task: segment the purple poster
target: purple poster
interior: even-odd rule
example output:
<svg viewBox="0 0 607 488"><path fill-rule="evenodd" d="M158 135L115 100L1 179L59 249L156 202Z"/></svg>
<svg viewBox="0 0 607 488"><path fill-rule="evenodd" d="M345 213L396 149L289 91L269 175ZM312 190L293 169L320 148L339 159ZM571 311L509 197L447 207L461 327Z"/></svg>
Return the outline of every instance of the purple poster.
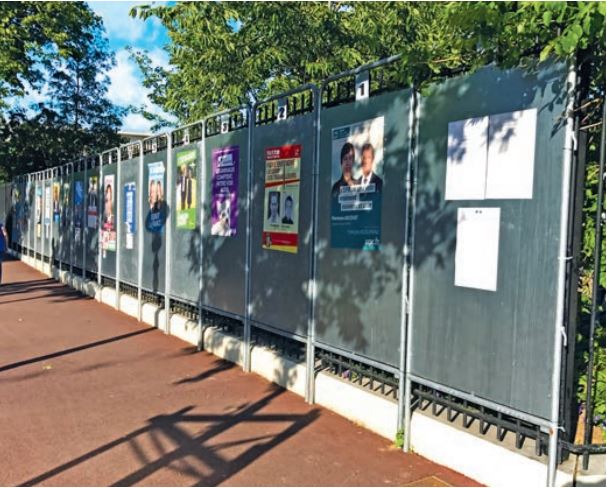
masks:
<svg viewBox="0 0 607 488"><path fill-rule="evenodd" d="M229 146L226 147L214 149L212 153L212 177L211 200L211 235L222 236L236 236L238 213L238 186L239 164L239 146Z"/></svg>

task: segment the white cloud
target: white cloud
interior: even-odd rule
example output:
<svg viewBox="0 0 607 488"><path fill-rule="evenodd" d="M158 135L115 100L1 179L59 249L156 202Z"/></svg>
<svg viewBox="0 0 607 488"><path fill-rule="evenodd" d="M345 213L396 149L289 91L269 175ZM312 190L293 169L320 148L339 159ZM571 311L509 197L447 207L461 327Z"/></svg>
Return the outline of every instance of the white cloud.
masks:
<svg viewBox="0 0 607 488"><path fill-rule="evenodd" d="M116 64L108 73L110 84L108 91L108 97L115 105L142 107L147 111L172 120L172 118L159 107L151 102L148 97L150 90L142 86L142 76L135 61L130 58L129 52L125 49L121 49L116 54ZM149 131L152 123L139 114L130 114L123 119L122 130L139 132L144 131ZM158 49L152 58L154 63L168 65L168 57L161 54L162 50Z"/></svg>
<svg viewBox="0 0 607 488"><path fill-rule="evenodd" d="M123 125L120 131L129 132L151 132L151 125L153 124L140 114L128 114L123 120Z"/></svg>
<svg viewBox="0 0 607 488"><path fill-rule="evenodd" d="M158 30L161 26L161 22L155 17L150 18L145 21L138 18L134 18L129 15L130 10L135 6L143 4L148 4L151 2L139 1L94 1L88 3L95 13L102 17L106 30L110 39L120 39L132 43L139 41L143 41L147 44L155 41L158 35Z"/></svg>
<svg viewBox="0 0 607 488"><path fill-rule="evenodd" d="M157 47L147 51L148 55L151 61L154 66L159 66L166 69L170 68L170 60L169 55L166 50L161 48Z"/></svg>
<svg viewBox="0 0 607 488"><path fill-rule="evenodd" d="M122 49L116 53L116 64L108 73L110 84L108 91L108 98L115 104L124 106L131 105L139 106L147 100L148 91L142 86L141 79L136 63L131 59L128 50Z"/></svg>

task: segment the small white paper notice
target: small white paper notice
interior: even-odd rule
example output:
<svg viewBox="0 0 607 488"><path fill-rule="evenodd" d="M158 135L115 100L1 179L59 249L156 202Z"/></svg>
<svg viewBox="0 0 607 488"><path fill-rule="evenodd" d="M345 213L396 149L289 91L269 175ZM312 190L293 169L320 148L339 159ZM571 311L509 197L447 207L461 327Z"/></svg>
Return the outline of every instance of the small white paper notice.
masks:
<svg viewBox="0 0 607 488"><path fill-rule="evenodd" d="M496 291L497 286L500 218L500 208L458 208L455 259L455 286L472 288L492 291Z"/></svg>
<svg viewBox="0 0 607 488"><path fill-rule="evenodd" d="M492 115L489 120L489 136L486 193L486 199L531 199L533 195L533 186L537 109L530 109L521 111Z"/></svg>
<svg viewBox="0 0 607 488"><path fill-rule="evenodd" d="M448 145L445 200L481 200L485 198L485 194L487 163L487 146L489 117L478 117L448 123Z"/></svg>

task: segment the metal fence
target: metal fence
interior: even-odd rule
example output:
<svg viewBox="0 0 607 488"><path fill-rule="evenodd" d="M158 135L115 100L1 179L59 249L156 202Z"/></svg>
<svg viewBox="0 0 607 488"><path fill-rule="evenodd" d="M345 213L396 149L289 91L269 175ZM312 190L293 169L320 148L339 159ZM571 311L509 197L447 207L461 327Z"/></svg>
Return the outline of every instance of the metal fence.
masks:
<svg viewBox="0 0 607 488"><path fill-rule="evenodd" d="M498 438L513 430L521 446L526 437L535 440L538 454L549 453L549 484L565 449L573 453L571 413L574 358L565 341L575 338L577 325L573 308L577 276L570 260L578 251L580 173L573 115L574 73L565 64L545 63L530 71L487 69L432 85L424 94L398 83L393 58L328 78L320 87L308 85L253 104L216 114L200 122L55 169L19 177L12 187L0 186L0 212L13 215L12 244L22 252L116 289L116 307L122 293L136 296L140 307L147 300L199 320L201 334L207 320L242 336L244 367L249 370L251 343L270 345L306 364L306 399L314 401L314 372L323 367L398 401L398 422L408 448L411 413L415 408L449 409L449 421L461 414L466 428L477 418L483 432L489 424L498 426ZM584 452L605 452L595 445ZM169 313L163 328L170 330Z"/></svg>

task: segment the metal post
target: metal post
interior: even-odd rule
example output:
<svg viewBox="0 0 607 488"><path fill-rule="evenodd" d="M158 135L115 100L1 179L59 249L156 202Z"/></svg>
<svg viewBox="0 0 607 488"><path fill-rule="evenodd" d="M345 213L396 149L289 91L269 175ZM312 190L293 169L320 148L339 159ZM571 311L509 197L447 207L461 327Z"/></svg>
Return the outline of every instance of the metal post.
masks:
<svg viewBox="0 0 607 488"><path fill-rule="evenodd" d="M103 209L103 204L102 200L104 197L104 192L99 192L103 187L103 172L104 167L103 162L103 154L99 154L99 162L100 166L99 171L98 190L97 221L97 254L98 258L97 263L97 283L99 288L99 292L101 293L102 287L102 247L101 243L102 227L102 221L100 208Z"/></svg>
<svg viewBox="0 0 607 488"><path fill-rule="evenodd" d="M58 276L61 281L62 264L62 260L63 242L61 230L61 225L59 225L58 232L58 248L60 251L58 254L59 272ZM63 167L58 168L59 183L60 187L59 188L58 200L59 220L59 224L61 217L60 207L61 203L61 194L63 190L63 178L64 174ZM54 221L54 214L53 219Z"/></svg>
<svg viewBox="0 0 607 488"><path fill-rule="evenodd" d="M81 272L82 276L83 284L86 279L86 251L88 231L88 203L86 199L88 195L88 160L86 159L83 161L84 165L83 195L82 216L81 238L82 250L82 268Z"/></svg>
<svg viewBox="0 0 607 488"><path fill-rule="evenodd" d="M203 264L204 248L203 244L205 216L205 212L206 190L209 186L207 181L206 168L206 119L202 123L202 129L201 140L199 144L200 158L200 172L199 185L200 189L196 188L199 193L197 196L200 210L199 223L199 286L198 309L198 318L199 336L197 350L201 352L204 348L204 332L202 300L203 278L204 265Z"/></svg>
<svg viewBox="0 0 607 488"><path fill-rule="evenodd" d="M409 238L411 222L411 212L410 203L412 200L412 169L413 161L412 154L415 131L415 119L414 115L416 99L415 94L415 90L413 87L410 98L409 117L408 121L409 129L409 150L406 173L405 190L405 222L404 220L405 231L403 253L403 265L401 274L402 278L401 305L400 339L399 378L398 398L397 421L397 431L404 431L405 390L406 362L406 340L408 316L409 304L408 274L411 267L411 249L409 245Z"/></svg>
<svg viewBox="0 0 607 488"><path fill-rule="evenodd" d="M602 221L605 175L605 104L603 104L603 114L600 151L599 172L599 183L597 195L597 203L595 221L595 238L591 312L590 327L588 341L588 357L586 390L586 414L584 432L584 444L591 444L592 440L593 420L592 386L593 382L594 358L594 339L597 316L597 306L601 260L602 242ZM583 456L583 469L587 471L589 464L589 454L587 450Z"/></svg>
<svg viewBox="0 0 607 488"><path fill-rule="evenodd" d="M316 268L318 215L318 206L317 204L319 180L318 176L320 171L320 112L321 98L319 89L315 87L313 90L313 98L315 106L314 133L314 151L312 165L312 213L313 217L312 224L312 236L311 240L312 244L310 251L309 286L308 295L310 299L310 308L308 322L308 334L306 344L306 393L305 398L308 403L314 403L315 399L315 340L316 322L315 318L316 296Z"/></svg>
<svg viewBox="0 0 607 488"><path fill-rule="evenodd" d="M166 200L168 204L165 226L166 237L165 242L165 276L164 297L165 321L164 332L170 335L170 320L171 316L170 309L170 289L172 269L172 248L173 226L173 216L175 212L173 180L172 139L170 132L165 134L167 142L167 159L166 178L167 196ZM174 206L171 209L170 205Z"/></svg>
<svg viewBox="0 0 607 488"><path fill-rule="evenodd" d="M121 179L121 152L120 148L116 148L117 155L116 186L114 190L114 194L116 199L115 228L116 236L116 253L115 286L115 307L118 311L120 308L120 288L121 268L120 264L121 258L121 243L122 213L121 190L122 186Z"/></svg>
<svg viewBox="0 0 607 488"><path fill-rule="evenodd" d="M74 249L75 243L75 239L73 239L74 225L73 226L75 213L74 208L74 197L75 191L74 184L74 167L73 163L70 163L70 188L68 205L69 205L69 224L70 248L70 252L69 275L71 280L73 276Z"/></svg>
<svg viewBox="0 0 607 488"><path fill-rule="evenodd" d="M413 307L414 277L415 269L413 265L415 249L415 208L417 193L417 176L419 137L420 103L419 94L414 88L413 95L414 110L410 134L410 168L412 175L412 183L410 204L411 227L409 247L410 265L408 279L408 294L409 304L408 304L405 341L405 382L403 392L403 407L404 411L403 430L403 450L408 453L411 449L412 438L411 433L412 407L411 406L411 386L412 344L413 322Z"/></svg>
<svg viewBox="0 0 607 488"><path fill-rule="evenodd" d="M247 135L248 139L247 148L247 214L245 258L245 318L243 326L243 345L244 349L243 362L243 369L246 373L251 371L251 305L250 301L251 279L252 234L251 230L252 224L252 207L253 185L253 133L255 122L255 114L257 103L248 108L248 131Z"/></svg>
<svg viewBox="0 0 607 488"><path fill-rule="evenodd" d="M33 253L33 262L35 263L36 259L37 243L37 225L38 225L36 216L38 207L37 193L38 181L38 173L34 173L34 180L33 184L34 188L34 199L33 203L34 211L33 239L33 247L32 245Z"/></svg>
<svg viewBox="0 0 607 488"><path fill-rule="evenodd" d="M137 267L137 278L138 300L138 321L141 322L142 318L142 285L143 263L143 235L144 231L143 210L143 199L144 195L143 191L144 169L144 146L142 142L140 142L140 147L138 171L138 180L136 192L137 202L137 220L138 224L137 243L138 252L137 257L138 262Z"/></svg>
<svg viewBox="0 0 607 488"><path fill-rule="evenodd" d="M547 480L547 486L555 486L558 455L558 436L559 432L560 386L562 350L562 339L566 332L563 325L566 289L566 273L568 265L567 249L569 221L569 207L572 164L574 145L574 127L573 110L575 98L576 76L575 66L571 64L567 80L568 87L567 118L565 145L563 153L563 166L561 200L557 294L556 313L554 336L554 348L552 368L552 394L549 441Z"/></svg>
<svg viewBox="0 0 607 488"><path fill-rule="evenodd" d="M32 238L32 234L31 229L30 222L32 218L32 206L29 202L28 207L28 257L32 249L32 243L31 245ZM30 203L31 202L30 197L31 190L32 184L32 174L28 174L27 179L29 183L28 188L29 191L26 197ZM35 185L34 187L34 196L35 194Z"/></svg>

